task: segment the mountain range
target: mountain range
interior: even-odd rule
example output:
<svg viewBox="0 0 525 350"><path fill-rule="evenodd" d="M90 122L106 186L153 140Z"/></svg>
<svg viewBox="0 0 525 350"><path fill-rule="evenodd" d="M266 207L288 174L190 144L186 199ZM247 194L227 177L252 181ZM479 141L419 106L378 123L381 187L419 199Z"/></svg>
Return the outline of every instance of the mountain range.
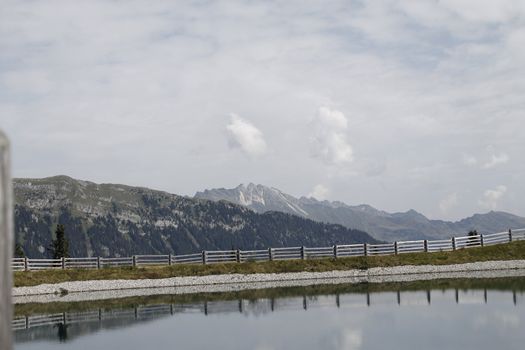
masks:
<svg viewBox="0 0 525 350"><path fill-rule="evenodd" d="M508 213L492 211L484 214L476 214L470 217L455 222L440 220L431 220L414 210L398 213L390 213L376 209L366 204L353 206L340 202L320 201L313 198L300 197L296 198L275 188L250 183L246 185L242 184L235 188L229 189L211 189L195 193L195 198L217 201L225 201L241 205L260 213L277 211L291 214L321 222L339 224L349 228L365 231L379 240L386 241L422 239L443 239L467 234L471 230L476 230L480 233L493 233L515 228L525 228L525 218Z"/></svg>
<svg viewBox="0 0 525 350"><path fill-rule="evenodd" d="M193 253L203 250L246 249L264 249L270 247L295 246L329 246L335 244L378 242L366 233L340 225L324 223L288 213L275 211L259 213L244 206L230 202L191 198L145 188L113 184L97 184L64 176L57 176L42 179L14 179L13 184L15 200L15 237L27 256L34 258L50 256L49 247L57 224L64 224L70 244L70 255L75 257L90 256L129 256L135 254L178 254Z"/></svg>

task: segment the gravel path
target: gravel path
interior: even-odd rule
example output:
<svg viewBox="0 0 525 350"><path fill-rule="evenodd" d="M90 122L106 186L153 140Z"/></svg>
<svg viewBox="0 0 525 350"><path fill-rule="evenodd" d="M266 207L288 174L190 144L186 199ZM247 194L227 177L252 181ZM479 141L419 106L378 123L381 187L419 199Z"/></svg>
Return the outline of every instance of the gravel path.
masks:
<svg viewBox="0 0 525 350"><path fill-rule="evenodd" d="M364 270L356 270L321 272L278 273L270 274L237 274L188 277L177 277L161 279L121 280L103 280L64 282L55 284L45 284L29 287L17 287L12 290L14 303L62 301L76 301L102 299L155 294L175 294L205 292L214 292L305 285L335 283L352 283L371 282L375 283L401 281L428 280L439 278L476 278L514 276L525 276L525 260L510 260L508 261L494 261L449 265L436 265L381 267Z"/></svg>

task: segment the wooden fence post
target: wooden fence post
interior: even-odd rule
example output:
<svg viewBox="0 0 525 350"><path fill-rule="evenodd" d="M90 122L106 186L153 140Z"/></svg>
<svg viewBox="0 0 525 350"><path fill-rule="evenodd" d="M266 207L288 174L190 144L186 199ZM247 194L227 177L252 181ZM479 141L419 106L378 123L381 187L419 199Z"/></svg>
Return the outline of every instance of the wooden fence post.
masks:
<svg viewBox="0 0 525 350"><path fill-rule="evenodd" d="M239 263L241 262L241 254L239 249L237 249L236 252L236 262Z"/></svg>
<svg viewBox="0 0 525 350"><path fill-rule="evenodd" d="M456 250L456 238L454 237L452 237L452 246L453 250Z"/></svg>
<svg viewBox="0 0 525 350"><path fill-rule="evenodd" d="M171 266L172 264L172 254L170 254L172 253L168 254L168 266Z"/></svg>
<svg viewBox="0 0 525 350"><path fill-rule="evenodd" d="M481 247L484 247L484 236L482 233L480 236L480 243Z"/></svg>
<svg viewBox="0 0 525 350"><path fill-rule="evenodd" d="M424 251L427 252L428 252L428 240L425 239L424 242Z"/></svg>
<svg viewBox="0 0 525 350"><path fill-rule="evenodd" d="M304 260L305 260L305 247L303 246L301 246L301 252L300 250L301 254L301 259Z"/></svg>
<svg viewBox="0 0 525 350"><path fill-rule="evenodd" d="M65 257L62 257L61 260L61 268L64 269L65 269L65 264L66 266L65 261Z"/></svg>
<svg viewBox="0 0 525 350"><path fill-rule="evenodd" d="M512 242L512 230L510 229L508 230L509 238L509 242Z"/></svg>
<svg viewBox="0 0 525 350"><path fill-rule="evenodd" d="M338 245L334 245L333 250L334 258L337 259L338 257Z"/></svg>
<svg viewBox="0 0 525 350"><path fill-rule="evenodd" d="M24 260L24 271L28 271L29 269L29 262L27 257L25 257Z"/></svg>
<svg viewBox="0 0 525 350"><path fill-rule="evenodd" d="M268 247L268 253L269 261L272 261L273 259L273 254L271 246L269 249Z"/></svg>
<svg viewBox="0 0 525 350"><path fill-rule="evenodd" d="M207 253L204 249L202 252L202 261L205 266L207 263Z"/></svg>
<svg viewBox="0 0 525 350"><path fill-rule="evenodd" d="M136 255L133 255L132 258L132 266L135 267L136 267L137 263Z"/></svg>
<svg viewBox="0 0 525 350"><path fill-rule="evenodd" d="M394 243L394 249L395 255L398 255L398 243L396 240Z"/></svg>
<svg viewBox="0 0 525 350"><path fill-rule="evenodd" d="M365 257L368 256L368 244L366 243L364 243L364 255Z"/></svg>
<svg viewBox="0 0 525 350"><path fill-rule="evenodd" d="M101 267L101 259L99 255L97 258L96 265L97 263L97 269L100 269Z"/></svg>

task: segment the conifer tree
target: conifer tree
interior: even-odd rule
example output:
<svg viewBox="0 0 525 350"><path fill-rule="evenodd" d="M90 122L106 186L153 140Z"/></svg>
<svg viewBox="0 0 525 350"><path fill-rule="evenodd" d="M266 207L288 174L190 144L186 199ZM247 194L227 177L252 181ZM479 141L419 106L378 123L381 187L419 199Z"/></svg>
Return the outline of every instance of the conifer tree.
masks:
<svg viewBox="0 0 525 350"><path fill-rule="evenodd" d="M51 248L53 254L53 258L56 259L65 258L69 257L69 243L65 236L65 228L63 224L58 224L55 233L55 240L52 241Z"/></svg>
<svg viewBox="0 0 525 350"><path fill-rule="evenodd" d="M15 245L14 253L14 257L17 258L25 258L26 256L24 251L20 243L17 242Z"/></svg>

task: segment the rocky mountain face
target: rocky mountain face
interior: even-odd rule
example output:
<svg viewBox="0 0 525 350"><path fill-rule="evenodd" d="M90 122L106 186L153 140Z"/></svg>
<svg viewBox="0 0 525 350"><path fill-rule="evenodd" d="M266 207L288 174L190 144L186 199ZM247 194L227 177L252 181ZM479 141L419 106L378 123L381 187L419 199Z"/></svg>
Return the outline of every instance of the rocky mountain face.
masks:
<svg viewBox="0 0 525 350"><path fill-rule="evenodd" d="M303 204L301 200L284 193L277 189L251 183L247 185L242 184L233 189L216 189L206 190L195 194L194 198L205 199L216 201L222 200L245 206L260 213L271 211L285 212L290 214L308 217L309 213L302 209Z"/></svg>
<svg viewBox="0 0 525 350"><path fill-rule="evenodd" d="M50 257L49 247L57 223L64 224L70 242L70 256L129 256L135 254L180 254L197 252L202 250L241 249L259 249L284 246L324 246L349 243L376 242L367 233L334 224L326 224L281 212L257 213L243 206L225 201L218 202L202 199L189 198L150 189L111 184L99 184L77 180L64 176L41 179L14 179L15 205L15 240L21 244L28 257Z"/></svg>
<svg viewBox="0 0 525 350"><path fill-rule="evenodd" d="M503 212L491 212L484 214L477 214L471 217L455 222L436 220L430 220L423 215L413 210L402 213L389 213L374 208L368 205L351 206L341 202L319 201L313 198L295 198L277 189L259 185L249 184L230 189L212 189L196 193L195 198L206 199L217 201L222 200L243 205L259 213L270 211L278 211L300 216L321 222L340 224L346 227L365 231L377 239L386 241L424 239L443 239L455 236L466 235L468 231L475 229L480 233L491 233L503 231L514 228L525 228L525 218Z"/></svg>

